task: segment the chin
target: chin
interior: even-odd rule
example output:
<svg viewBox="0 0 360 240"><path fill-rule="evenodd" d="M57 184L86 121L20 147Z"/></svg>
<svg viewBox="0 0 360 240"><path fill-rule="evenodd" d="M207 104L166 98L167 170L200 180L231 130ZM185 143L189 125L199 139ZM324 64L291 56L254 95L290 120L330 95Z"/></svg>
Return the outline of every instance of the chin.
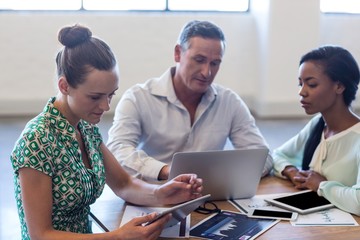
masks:
<svg viewBox="0 0 360 240"><path fill-rule="evenodd" d="M200 87L196 89L196 92L199 93L203 94L204 93L209 89L209 86L202 86L204 87Z"/></svg>
<svg viewBox="0 0 360 240"><path fill-rule="evenodd" d="M313 115L319 112L317 111L313 111L309 109L305 109L305 113L308 115Z"/></svg>
<svg viewBox="0 0 360 240"><path fill-rule="evenodd" d="M98 124L100 122L101 118L102 117L97 117L99 118L92 118L84 119L85 121L91 124Z"/></svg>

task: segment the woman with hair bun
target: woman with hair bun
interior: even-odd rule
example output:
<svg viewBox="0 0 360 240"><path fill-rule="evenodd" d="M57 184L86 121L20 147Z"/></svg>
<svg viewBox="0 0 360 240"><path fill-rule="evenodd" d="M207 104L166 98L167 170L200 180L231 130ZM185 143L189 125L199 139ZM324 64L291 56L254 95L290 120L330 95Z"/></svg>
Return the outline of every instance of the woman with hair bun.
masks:
<svg viewBox="0 0 360 240"><path fill-rule="evenodd" d="M309 189L313 191L317 191L318 195L323 196L337 207L353 214L360 215L360 156L359 152L360 146L360 118L351 110L351 103L355 98L360 78L358 65L351 53L342 47L336 46L324 46L306 53L300 60L299 70L300 102L306 113L310 115L316 114L300 132L281 146L273 151L274 166L275 174L280 177L287 178L299 189Z"/></svg>
<svg viewBox="0 0 360 240"><path fill-rule="evenodd" d="M155 213L145 216L135 218L122 227L112 232L97 234L91 234L91 226L88 219L91 204L100 196L106 182L116 195L133 204L158 206L183 202L201 196L202 180L193 174L183 174L162 185L153 185L132 177L127 174L104 144L97 126L104 112L109 110L109 104L118 87L119 76L116 59L109 46L99 38L93 37L91 31L82 25L61 28L57 38L64 46L57 55L56 59L58 79L58 95L50 99L41 113L28 122L16 143L10 158L14 169L15 194L21 226L22 239L156 239L160 234L170 216L169 214L146 226L143 224L150 221L156 217Z"/></svg>

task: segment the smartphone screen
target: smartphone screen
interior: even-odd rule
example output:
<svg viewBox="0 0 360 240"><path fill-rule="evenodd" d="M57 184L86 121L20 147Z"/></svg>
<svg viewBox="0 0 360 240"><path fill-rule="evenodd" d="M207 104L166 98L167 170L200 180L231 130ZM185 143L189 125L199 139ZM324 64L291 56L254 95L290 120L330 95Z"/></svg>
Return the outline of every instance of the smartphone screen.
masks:
<svg viewBox="0 0 360 240"><path fill-rule="evenodd" d="M293 212L283 211L269 210L255 209L251 211L248 214L249 217L260 218L270 218L275 219L290 220L294 220L296 219L298 214Z"/></svg>

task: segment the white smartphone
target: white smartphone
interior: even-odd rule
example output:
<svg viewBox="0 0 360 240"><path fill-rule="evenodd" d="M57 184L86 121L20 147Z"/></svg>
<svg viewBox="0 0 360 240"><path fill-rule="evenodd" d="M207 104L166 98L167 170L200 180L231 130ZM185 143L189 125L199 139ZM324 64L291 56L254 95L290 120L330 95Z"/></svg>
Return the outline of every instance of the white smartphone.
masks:
<svg viewBox="0 0 360 240"><path fill-rule="evenodd" d="M248 217L255 218L277 219L284 220L293 221L297 219L298 215L299 214L295 212L283 211L276 210L260 209L250 209L248 213L247 214Z"/></svg>

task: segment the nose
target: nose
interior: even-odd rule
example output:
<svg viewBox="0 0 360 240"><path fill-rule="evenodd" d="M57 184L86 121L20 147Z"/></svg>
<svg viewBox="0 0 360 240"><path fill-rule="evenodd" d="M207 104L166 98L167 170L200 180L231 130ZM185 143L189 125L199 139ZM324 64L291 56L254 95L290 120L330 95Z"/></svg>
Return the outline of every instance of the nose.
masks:
<svg viewBox="0 0 360 240"><path fill-rule="evenodd" d="M212 72L210 64L203 64L202 70L201 72L203 76L207 78L211 76Z"/></svg>
<svg viewBox="0 0 360 240"><path fill-rule="evenodd" d="M110 109L110 99L106 98L103 99L105 100L102 100L100 104L100 108L104 111L109 111Z"/></svg>
<svg viewBox="0 0 360 240"><path fill-rule="evenodd" d="M305 86L301 86L299 92L299 94L301 97L305 97L306 95L306 91L304 87Z"/></svg>

